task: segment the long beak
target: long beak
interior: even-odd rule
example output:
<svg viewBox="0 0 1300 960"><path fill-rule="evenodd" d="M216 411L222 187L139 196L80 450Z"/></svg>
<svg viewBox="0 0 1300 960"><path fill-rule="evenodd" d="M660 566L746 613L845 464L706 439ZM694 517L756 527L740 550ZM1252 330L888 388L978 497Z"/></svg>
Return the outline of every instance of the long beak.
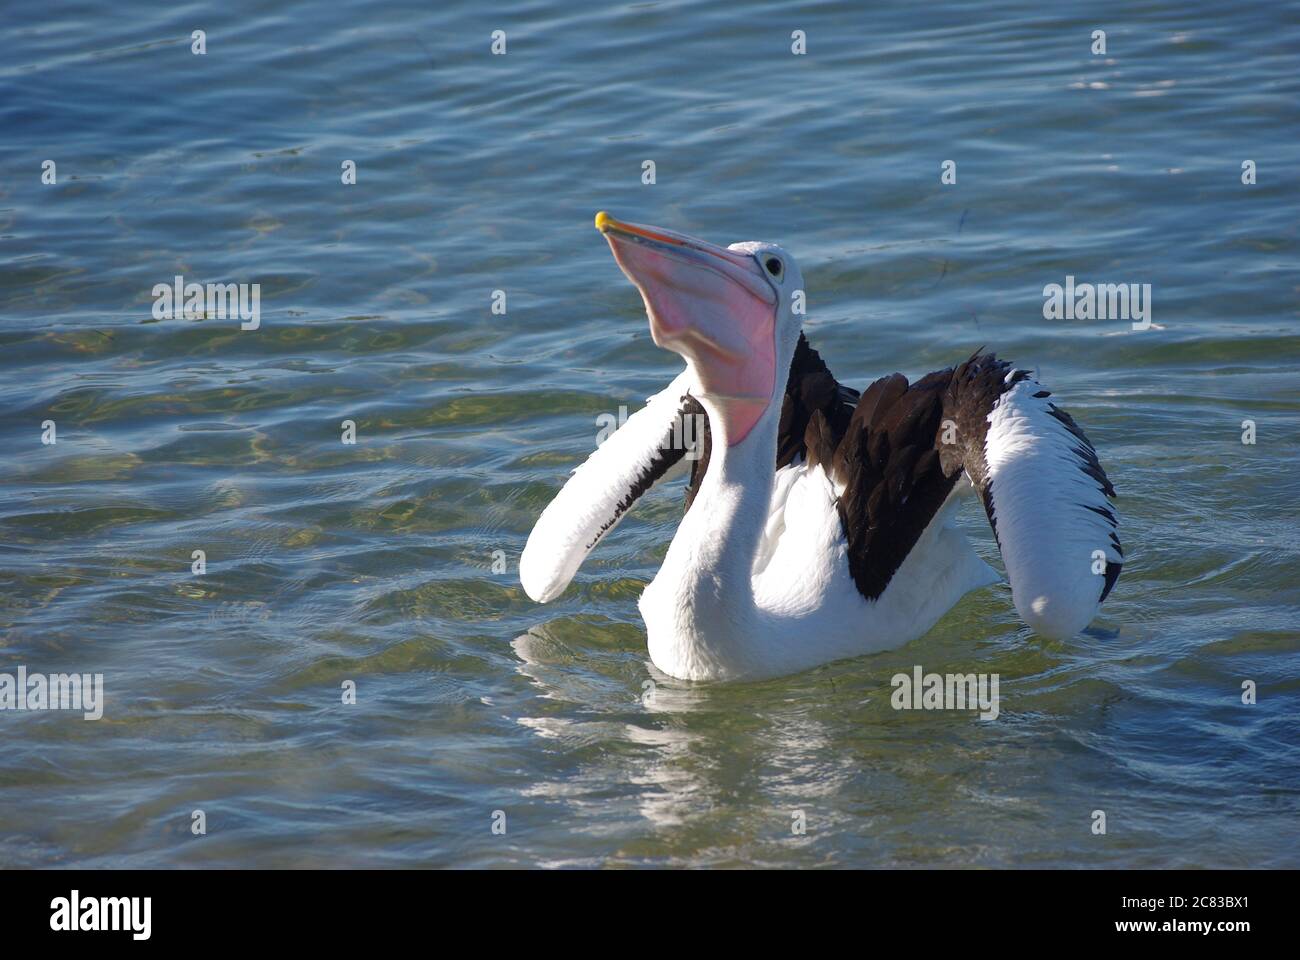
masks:
<svg viewBox="0 0 1300 960"><path fill-rule="evenodd" d="M705 267L740 285L747 292L765 304L775 305L776 295L750 255L736 252L668 229L621 221L602 210L595 215L595 226L607 239L618 263L635 283L641 279L630 270L625 243L647 247L656 254L696 266Z"/></svg>
<svg viewBox="0 0 1300 960"><path fill-rule="evenodd" d="M603 211L595 217L595 225L605 237L621 270L636 285L644 300L654 343L681 355L693 369L696 395L718 404L723 433L729 445L743 440L771 402L775 383L775 324L779 309L777 293L752 255L725 248L664 229L619 221Z"/></svg>

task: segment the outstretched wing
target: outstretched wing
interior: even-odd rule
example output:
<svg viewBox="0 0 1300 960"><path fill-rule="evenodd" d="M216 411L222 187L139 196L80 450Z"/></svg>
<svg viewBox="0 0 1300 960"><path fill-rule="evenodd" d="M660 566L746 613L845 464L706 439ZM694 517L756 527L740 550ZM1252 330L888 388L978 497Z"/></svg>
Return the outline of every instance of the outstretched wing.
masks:
<svg viewBox="0 0 1300 960"><path fill-rule="evenodd" d="M698 402L687 395L691 380L686 370L664 390L649 399L645 407L635 413L579 466L540 516L529 537L520 562L520 580L527 594L536 602L548 602L561 594L595 545L620 522L637 500L683 458L690 433L680 422Z"/></svg>
<svg viewBox="0 0 1300 960"><path fill-rule="evenodd" d="M1046 637L1068 637L1078 632L1090 622L1118 579L1123 560L1116 515L1110 501L1116 493L1098 460L1094 447L1070 415L1048 399L1052 395L1027 373L991 355L977 354L954 371L944 398L945 412L956 424L956 441L943 456L950 468L958 458L981 496L1006 567L1016 609L1027 624Z"/></svg>
<svg viewBox="0 0 1300 960"><path fill-rule="evenodd" d="M1107 499L1115 495L1090 442L1068 414L1046 399L1051 395L1027 374L990 355L978 353L959 367L932 373L911 385L900 373L879 379L864 391L844 428L833 419L841 411L818 409L810 416L804 442L809 463L821 463L839 491L838 509L847 540L849 569L862 596L877 600L952 491L964 469L982 497L1011 581L1014 604L1023 619L1039 633L1053 638L1073 635L1089 623L1116 581L1122 562L1116 517Z"/></svg>

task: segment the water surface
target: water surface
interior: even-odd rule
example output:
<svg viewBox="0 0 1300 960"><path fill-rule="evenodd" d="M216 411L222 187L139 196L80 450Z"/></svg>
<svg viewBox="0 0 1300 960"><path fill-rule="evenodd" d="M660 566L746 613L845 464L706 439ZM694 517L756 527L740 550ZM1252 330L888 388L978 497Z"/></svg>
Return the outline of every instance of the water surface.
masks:
<svg viewBox="0 0 1300 960"><path fill-rule="evenodd" d="M70 713L0 713L0 866L1299 866L1300 775L1297 503L1300 499L1297 142L1300 16L1287 4L1104 3L1083 11L996 2L947 5L633 3L592 11L559 4L147 3L14 9L0 26L0 398L0 670L103 672L108 703L98 723ZM721 240L774 239L800 259L809 295L808 335L840 379L857 386L895 369L914 377L988 347L1037 371L1090 434L1120 495L1126 570L1093 629L1067 644L1039 640L1018 622L1005 585L971 594L923 638L897 651L759 684L700 686L664 679L649 665L635 599L656 570L681 511L681 482L653 492L591 558L562 599L540 608L518 587L517 558L536 516L595 444L598 420L659 390L679 363L650 342L640 302L590 224L596 209ZM1002 716L892 711L888 678L918 663L928 671L999 673ZM1044 320L1042 288L1065 280L1152 284L1154 329L1136 333L1125 320ZM261 329L221 318L154 320L152 289L179 274L192 281L260 283ZM983 556L998 561L976 504L964 519ZM1091 54L1093 30L1107 30L1107 54ZM808 54L791 54L792 30L806 32ZM942 161L956 161L957 183L940 184ZM341 444L342 420L355 421L358 443ZM507 55L488 51L496 29L506 31ZM207 574L191 574L193 550L206 551ZM45 159L57 162L57 184L40 183ZM43 421L57 422L57 444L41 444Z"/></svg>

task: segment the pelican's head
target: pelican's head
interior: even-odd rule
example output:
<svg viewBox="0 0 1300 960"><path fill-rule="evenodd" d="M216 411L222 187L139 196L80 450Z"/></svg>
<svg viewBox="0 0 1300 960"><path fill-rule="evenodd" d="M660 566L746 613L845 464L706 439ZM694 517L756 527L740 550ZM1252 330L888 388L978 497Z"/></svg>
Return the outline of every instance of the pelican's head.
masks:
<svg viewBox="0 0 1300 960"><path fill-rule="evenodd" d="M794 313L793 299L804 283L794 259L775 244L755 242L736 243L724 248L670 230L622 222L602 211L596 215L595 226L607 238L618 265L643 295L654 343L682 355L694 372L700 399L718 411L727 444L740 443L774 402L778 405L785 386L777 373L788 369L798 337L801 319Z"/></svg>

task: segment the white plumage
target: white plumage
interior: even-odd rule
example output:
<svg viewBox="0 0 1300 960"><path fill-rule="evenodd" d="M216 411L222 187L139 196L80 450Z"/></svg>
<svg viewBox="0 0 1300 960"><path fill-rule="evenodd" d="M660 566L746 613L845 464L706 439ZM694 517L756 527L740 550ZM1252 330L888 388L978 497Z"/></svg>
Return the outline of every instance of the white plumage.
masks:
<svg viewBox="0 0 1300 960"><path fill-rule="evenodd" d="M1048 400L1032 396L1042 388L1033 380L1023 380L1001 397L988 417L989 426L985 449L997 535L1012 588L1013 602L1022 619L1042 636L1065 638L1080 632L1097 615L1106 563L1123 562L1111 538L1114 527L1100 511L1114 512L1095 481L1080 469L1079 457L1071 450L1078 442L1061 421L1050 415Z"/></svg>

